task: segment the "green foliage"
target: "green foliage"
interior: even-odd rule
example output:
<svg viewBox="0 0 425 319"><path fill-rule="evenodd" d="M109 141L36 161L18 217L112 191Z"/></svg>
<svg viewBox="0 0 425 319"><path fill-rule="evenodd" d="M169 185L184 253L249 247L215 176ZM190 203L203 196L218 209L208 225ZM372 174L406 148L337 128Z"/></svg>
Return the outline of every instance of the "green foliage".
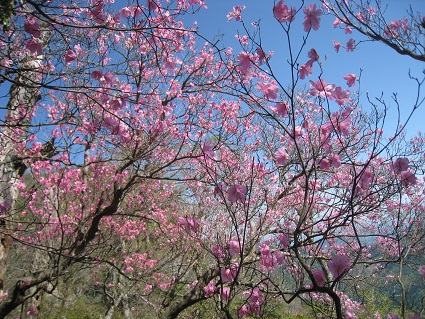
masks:
<svg viewBox="0 0 425 319"><path fill-rule="evenodd" d="M12 14L14 3L14 1L12 0L0 0L0 23L6 31L9 29L9 21Z"/></svg>
<svg viewBox="0 0 425 319"><path fill-rule="evenodd" d="M53 306L53 308L51 304L42 304L41 315L42 313L43 318L50 319L98 319L103 317L106 310L103 306L92 301L88 300L84 297L80 297L71 305Z"/></svg>

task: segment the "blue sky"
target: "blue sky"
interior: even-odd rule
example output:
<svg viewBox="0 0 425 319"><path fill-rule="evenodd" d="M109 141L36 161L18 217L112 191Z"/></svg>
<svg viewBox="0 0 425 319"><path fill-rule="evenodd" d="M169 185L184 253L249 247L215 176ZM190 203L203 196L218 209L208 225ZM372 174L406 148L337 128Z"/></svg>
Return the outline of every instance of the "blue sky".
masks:
<svg viewBox="0 0 425 319"><path fill-rule="evenodd" d="M304 64L307 60L307 51L314 47L322 60L326 57L323 67L324 72L322 77L327 82L345 87L343 77L349 73L359 74L362 68L361 92L363 108L367 109L366 91L371 98L378 97L383 93L385 100L390 107L390 115L387 121L385 136L391 135L397 122L396 106L391 97L396 92L400 105L402 118L406 118L416 99L417 87L413 81L409 79L408 72L422 79L424 75L425 63L398 54L383 44L374 42L364 42L359 45L354 52L347 52L342 47L339 53L335 51L331 40L336 40L344 44L350 38L354 38L358 42L366 38L355 32L350 35L346 35L343 30L334 29L331 25L334 19L328 16L322 16L321 27L318 31L312 31L304 51L301 55ZM234 38L239 29L241 36L244 31L241 23L234 20L227 22L226 14L236 5L246 5L242 15L247 26L252 22L260 21L264 48L275 52L272 62L280 81L284 84L288 68L286 62L288 49L286 44L284 32L280 28L279 23L274 19L272 9L274 4L273 0L210 0L206 2L208 9L195 16L201 33L210 38L217 34L223 34L223 45L233 47L235 55L242 50ZM406 11L410 4L414 11L422 12L425 17L425 1L421 0L402 1L398 0L388 0L383 2L388 5L386 15L390 19L407 17ZM420 131L424 131L425 103L417 112L408 125L408 136ZM303 14L301 11L296 18L291 36L295 44L300 42L302 37L306 35L302 28ZM318 67L313 67L316 71L310 78L304 81L307 86L309 79L316 81L318 76ZM288 0L284 2L291 6L298 6L300 1ZM425 86L421 97L425 97Z"/></svg>

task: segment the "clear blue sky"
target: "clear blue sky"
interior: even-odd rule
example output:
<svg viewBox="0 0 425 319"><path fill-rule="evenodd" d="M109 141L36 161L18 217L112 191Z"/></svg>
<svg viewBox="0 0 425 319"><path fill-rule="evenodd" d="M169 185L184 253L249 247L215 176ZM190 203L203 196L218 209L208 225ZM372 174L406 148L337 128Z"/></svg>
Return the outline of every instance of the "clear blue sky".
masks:
<svg viewBox="0 0 425 319"><path fill-rule="evenodd" d="M351 37L355 39L357 43L366 38L354 31L351 35L347 35L341 30L334 29L331 25L334 19L326 16L322 16L321 27L318 31L312 31L305 50L302 54L304 63L308 60L307 53L310 48L315 48L322 60L326 55L327 59L323 66L325 72L322 76L326 82L344 86L343 76L349 73L359 74L362 68L362 77L361 90L364 96L367 91L370 97L381 96L382 92L387 103L391 107L390 116L387 122L385 135L391 135L396 124L396 114L395 104L391 98L392 93L397 93L403 115L407 116L415 102L416 94L416 85L408 76L409 68L413 75L423 78L424 74L425 63L416 61L408 57L399 55L391 49L380 43L365 42L360 44L354 52L347 52L342 47L338 54L334 50L332 40L336 40L344 44ZM201 32L210 38L219 33L224 35L223 40L224 45L233 47L235 55L242 50L235 40L235 35L238 29L242 36L243 31L242 25L234 20L227 22L226 14L236 5L245 5L247 9L243 10L243 18L247 25L260 19L262 34L262 39L265 49L276 51L272 61L280 80L284 85L288 67L286 63L288 49L285 40L285 36L278 23L274 18L272 10L274 4L274 0L206 0L208 10L204 10L195 17ZM422 12L425 17L425 0L386 0L388 5L386 14L390 19L407 17L406 11L410 4L414 11ZM412 135L419 131L425 131L425 105L423 105L413 118L408 127L408 134ZM304 13L300 12L294 22L292 38L295 42L300 41L305 34L302 27ZM291 6L299 5L300 1L294 0L286 0L285 3ZM316 72L304 83L308 84L308 80L317 80L318 73ZM363 99L364 109L368 103ZM421 96L425 97L425 86Z"/></svg>

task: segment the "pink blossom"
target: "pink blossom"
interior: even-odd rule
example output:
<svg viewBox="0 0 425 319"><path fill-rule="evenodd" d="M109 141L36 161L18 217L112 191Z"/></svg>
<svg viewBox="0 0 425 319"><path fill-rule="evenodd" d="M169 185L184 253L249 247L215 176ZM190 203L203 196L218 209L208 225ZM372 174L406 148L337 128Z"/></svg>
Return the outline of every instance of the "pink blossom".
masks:
<svg viewBox="0 0 425 319"><path fill-rule="evenodd" d="M252 73L252 69L251 71L252 64L251 59L249 55L249 53L245 52L240 52L237 57L239 66L239 70L242 76L245 77L249 77Z"/></svg>
<svg viewBox="0 0 425 319"><path fill-rule="evenodd" d="M242 12L245 8L245 6L241 6L237 5L238 6L234 6L232 11L227 14L227 17L228 21L232 21L230 20L235 19L236 21L240 21L241 19L241 14Z"/></svg>
<svg viewBox="0 0 425 319"><path fill-rule="evenodd" d="M320 16L322 15L322 11L320 8L316 8L316 3L312 3L308 5L308 6L303 8L303 10L305 14L304 22L303 23L305 32L309 32L312 27L316 32L319 28L320 22Z"/></svg>
<svg viewBox="0 0 425 319"><path fill-rule="evenodd" d="M114 74L112 72L108 72L103 75L103 79L106 83L111 84L112 84L112 82L114 78Z"/></svg>
<svg viewBox="0 0 425 319"><path fill-rule="evenodd" d="M191 232L197 233L199 228L199 222L197 218L193 216L189 216L187 217L179 217L179 226L184 228L185 232L189 234L193 233Z"/></svg>
<svg viewBox="0 0 425 319"><path fill-rule="evenodd" d="M318 61L319 57L319 56L315 49L313 47L308 53L308 57L311 59L306 63L311 64L314 62Z"/></svg>
<svg viewBox="0 0 425 319"><path fill-rule="evenodd" d="M332 97L333 91L336 85L332 84L326 84L326 82L322 79L317 80L319 81L314 82L310 80L310 84L312 88L309 93L314 96L331 97Z"/></svg>
<svg viewBox="0 0 425 319"><path fill-rule="evenodd" d="M373 178L373 175L371 171L367 169L365 170L364 170L358 182L358 187L359 187L364 190L367 190L371 186Z"/></svg>
<svg viewBox="0 0 425 319"><path fill-rule="evenodd" d="M348 82L346 82L349 87L353 87L354 86L355 88L356 75L354 74L348 74L343 78Z"/></svg>
<svg viewBox="0 0 425 319"><path fill-rule="evenodd" d="M334 167L335 168L339 168L341 165L340 156L337 154L331 154L329 157L329 159L330 165Z"/></svg>
<svg viewBox="0 0 425 319"><path fill-rule="evenodd" d="M325 158L324 158L320 160L318 164L318 167L323 170L329 170L330 166L331 166L329 160Z"/></svg>
<svg viewBox="0 0 425 319"><path fill-rule="evenodd" d="M217 289L217 288L212 281L210 281L207 286L203 287L204 292L205 294L205 298L208 298L214 294L214 293Z"/></svg>
<svg viewBox="0 0 425 319"><path fill-rule="evenodd" d="M274 156L278 165L285 165L289 157L289 156L284 148L280 148L274 155Z"/></svg>
<svg viewBox="0 0 425 319"><path fill-rule="evenodd" d="M305 79L306 75L307 77L310 76L312 73L312 68L311 66L307 64L304 64L300 67L299 71L299 75L300 79Z"/></svg>
<svg viewBox="0 0 425 319"><path fill-rule="evenodd" d="M69 64L77 58L77 57L74 51L72 50L67 50L65 54L65 60L66 64Z"/></svg>
<svg viewBox="0 0 425 319"><path fill-rule="evenodd" d="M226 257L224 253L223 252L222 248L220 246L214 245L212 248L212 252L216 258L217 257L218 259L222 259Z"/></svg>
<svg viewBox="0 0 425 319"><path fill-rule="evenodd" d="M239 255L241 251L239 241L237 240L233 240L229 242L229 252L231 256L235 256Z"/></svg>
<svg viewBox="0 0 425 319"><path fill-rule="evenodd" d="M287 234L283 233L279 235L278 238L281 244L283 249L285 249L285 250L289 248L290 244L289 236Z"/></svg>
<svg viewBox="0 0 425 319"><path fill-rule="evenodd" d="M402 171L400 175L400 179L402 183L405 187L407 187L411 185L415 185L417 182L417 178L414 173L409 169L405 171Z"/></svg>
<svg viewBox="0 0 425 319"><path fill-rule="evenodd" d="M230 297L230 288L228 287L222 287L221 292L221 297L224 301L228 301Z"/></svg>
<svg viewBox="0 0 425 319"><path fill-rule="evenodd" d="M27 40L26 47L31 53L37 53L37 55L41 55L43 50L41 44L37 41L33 39L32 39L28 41Z"/></svg>
<svg viewBox="0 0 425 319"><path fill-rule="evenodd" d="M36 21L30 20L26 20L25 24L24 25L24 30L30 34L35 38L39 38L41 34L40 30L40 26L38 22Z"/></svg>
<svg viewBox="0 0 425 319"><path fill-rule="evenodd" d="M277 104L276 102L276 107L272 110L284 118L286 118L288 107L288 105L284 102L278 102Z"/></svg>
<svg viewBox="0 0 425 319"><path fill-rule="evenodd" d="M330 262L328 262L328 267L332 274L335 279L344 273L349 267L351 263L350 258L347 256L338 254L338 255L333 256Z"/></svg>
<svg viewBox="0 0 425 319"><path fill-rule="evenodd" d="M312 273L317 285L321 287L324 287L326 284L326 278L324 272L321 270L313 270Z"/></svg>
<svg viewBox="0 0 425 319"><path fill-rule="evenodd" d="M269 100L273 100L277 99L277 95L279 91L279 88L275 83L271 82L260 82L257 84L257 88L264 94L265 98Z"/></svg>
<svg viewBox="0 0 425 319"><path fill-rule="evenodd" d="M98 70L94 70L91 75L92 79L99 80L103 75L102 71Z"/></svg>
<svg viewBox="0 0 425 319"><path fill-rule="evenodd" d="M346 45L346 51L349 52L349 51L353 52L355 47L355 40L352 38L350 38Z"/></svg>
<svg viewBox="0 0 425 319"><path fill-rule="evenodd" d="M425 278L425 266L420 266L418 270L418 272L422 278Z"/></svg>
<svg viewBox="0 0 425 319"><path fill-rule="evenodd" d="M250 316L252 313L250 309L247 305L243 305L243 306L239 308L238 313L239 317L241 317L241 318Z"/></svg>
<svg viewBox="0 0 425 319"><path fill-rule="evenodd" d="M266 60L266 56L264 52L261 47L258 47L256 50L257 56L258 54L259 63L261 64Z"/></svg>
<svg viewBox="0 0 425 319"><path fill-rule="evenodd" d="M334 40L333 39L333 43L335 51L338 53L340 49L341 45L338 41Z"/></svg>
<svg viewBox="0 0 425 319"><path fill-rule="evenodd" d="M227 193L227 189L226 185L225 185L221 182L219 182L214 189L213 195L215 196L217 195L223 199L224 199L224 193Z"/></svg>
<svg viewBox="0 0 425 319"><path fill-rule="evenodd" d="M202 149L203 154L207 157L212 158L214 158L215 154L214 149L213 151L214 146L212 142L210 140L206 140L203 144Z"/></svg>
<svg viewBox="0 0 425 319"><path fill-rule="evenodd" d="M335 89L332 93L332 97L334 98L336 103L341 106L342 105L349 102L350 101L349 97L350 95L350 91L348 90L341 90L343 89L339 86L335 88Z"/></svg>
<svg viewBox="0 0 425 319"><path fill-rule="evenodd" d="M247 192L247 188L246 186L237 184L237 185L230 187L229 188L227 191L228 198L231 203L240 202L244 202L246 198Z"/></svg>
<svg viewBox="0 0 425 319"><path fill-rule="evenodd" d="M281 0L274 6L273 10L274 16L280 23L285 22L291 22L295 19L296 8L292 7L290 10L287 5L285 5L283 0Z"/></svg>
<svg viewBox="0 0 425 319"><path fill-rule="evenodd" d="M395 174L398 174L402 172L403 171L407 171L409 168L409 159L407 158L397 158L395 162L393 164L393 170Z"/></svg>

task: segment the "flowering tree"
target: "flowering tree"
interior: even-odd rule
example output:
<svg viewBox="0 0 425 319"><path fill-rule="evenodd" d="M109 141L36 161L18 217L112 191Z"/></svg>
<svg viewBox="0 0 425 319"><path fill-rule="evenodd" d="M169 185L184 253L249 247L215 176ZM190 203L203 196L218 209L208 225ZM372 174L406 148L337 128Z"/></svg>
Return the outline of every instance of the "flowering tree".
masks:
<svg viewBox="0 0 425 319"><path fill-rule="evenodd" d="M15 6L1 37L2 54L0 58L2 86L9 89L7 105L3 113L0 140L0 204L1 213L0 278L4 288L0 318L26 303L25 314L35 315L40 293L53 293L60 288L61 278L88 268L107 301L108 319L121 304L128 319L138 306L163 318L175 318L197 303L210 302L223 318L265 316L272 303L301 300L324 317L351 318L365 314L364 306L350 297L348 287L357 280L359 265L376 265L383 258L370 255L373 241L379 242L383 251L399 261L424 247L420 206L423 184L418 176L423 160L423 138L419 135L407 148L402 139L404 126L398 126L390 140L383 136L384 111L371 104L371 112L363 111L355 85L360 78L354 74L341 74L342 85L328 83L322 78L320 52L308 47L308 40L320 27L323 9L314 3L292 7L279 0L273 7L273 15L286 38L289 54L286 70L290 81L279 79L274 70L272 51L262 45L258 24L248 28L242 17L244 7L237 5L227 17L242 22L243 34L239 34L241 49L236 52L205 41L194 27L186 27L181 18L204 7L203 1L150 1L121 8L109 1L93 0L74 3L26 1ZM34 256L32 265L20 272L19 280L5 280L11 243L14 251L26 250ZM303 41L296 46L292 29L297 23L303 26ZM418 102L422 82L418 80ZM392 235L384 233L391 227Z"/></svg>

